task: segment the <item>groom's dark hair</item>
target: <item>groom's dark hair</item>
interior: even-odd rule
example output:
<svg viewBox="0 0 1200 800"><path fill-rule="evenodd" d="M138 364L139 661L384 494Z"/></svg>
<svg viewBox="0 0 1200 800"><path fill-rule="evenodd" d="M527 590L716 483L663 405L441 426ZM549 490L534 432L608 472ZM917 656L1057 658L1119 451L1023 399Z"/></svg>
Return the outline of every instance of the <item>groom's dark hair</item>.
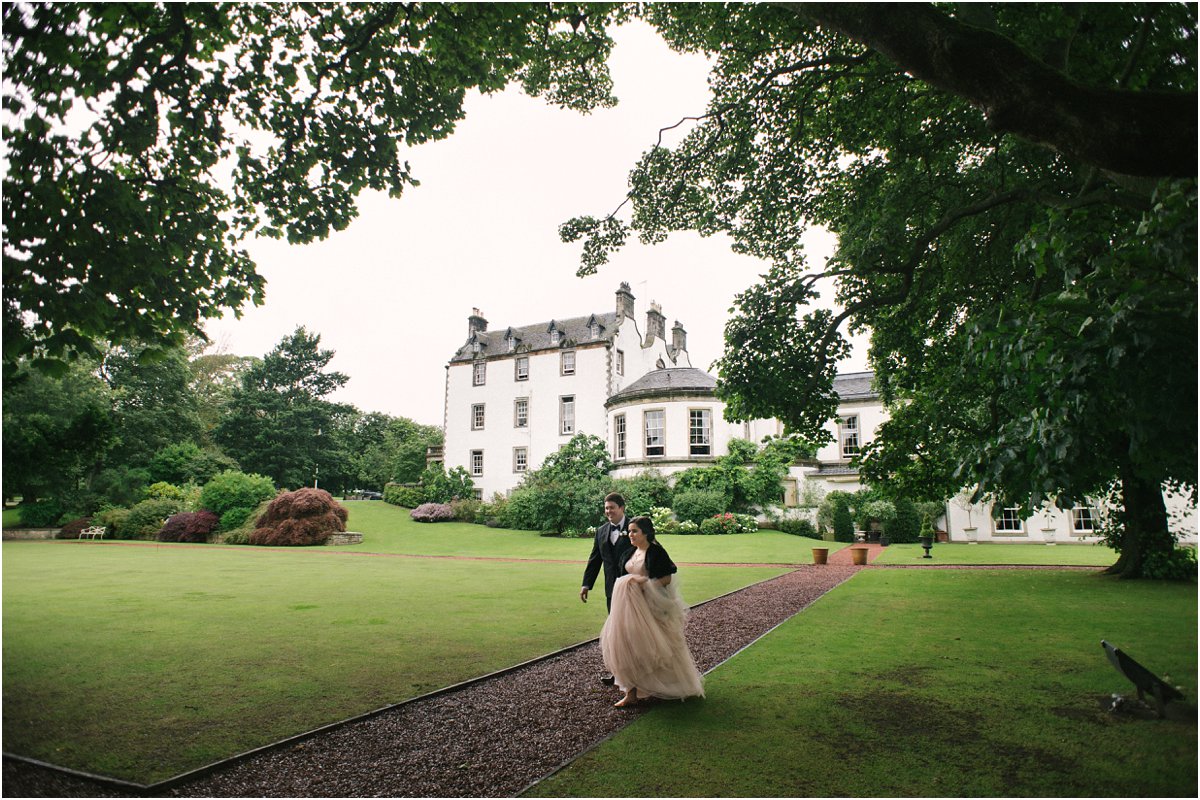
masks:
<svg viewBox="0 0 1200 800"><path fill-rule="evenodd" d="M605 496L604 502L612 502L621 508L625 508L626 504L625 500L621 494L614 492Z"/></svg>

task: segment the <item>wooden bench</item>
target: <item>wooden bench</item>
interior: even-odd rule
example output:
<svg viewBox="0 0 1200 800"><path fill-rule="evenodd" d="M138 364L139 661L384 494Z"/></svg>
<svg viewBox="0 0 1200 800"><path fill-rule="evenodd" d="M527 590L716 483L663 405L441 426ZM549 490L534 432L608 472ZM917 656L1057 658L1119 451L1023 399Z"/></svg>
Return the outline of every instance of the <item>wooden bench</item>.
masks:
<svg viewBox="0 0 1200 800"><path fill-rule="evenodd" d="M92 526L86 528L81 531L78 538L81 540L85 538L90 538L94 540L98 538L102 540L107 529L103 526Z"/></svg>
<svg viewBox="0 0 1200 800"><path fill-rule="evenodd" d="M1182 693L1162 680L1122 651L1103 639L1101 644L1109 660L1117 671L1129 680L1136 687L1139 700L1145 701L1146 692L1153 696L1159 717L1165 717L1165 705L1169 702L1183 699Z"/></svg>

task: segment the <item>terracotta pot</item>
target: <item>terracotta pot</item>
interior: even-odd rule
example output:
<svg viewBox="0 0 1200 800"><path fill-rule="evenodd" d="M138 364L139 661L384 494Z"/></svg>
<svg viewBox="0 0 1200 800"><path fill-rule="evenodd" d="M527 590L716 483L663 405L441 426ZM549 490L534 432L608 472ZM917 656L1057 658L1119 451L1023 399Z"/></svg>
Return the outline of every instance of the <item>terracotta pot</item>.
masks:
<svg viewBox="0 0 1200 800"><path fill-rule="evenodd" d="M867 560L868 548L862 547L851 547L850 549L852 556L852 563L856 566L862 566L867 564Z"/></svg>
<svg viewBox="0 0 1200 800"><path fill-rule="evenodd" d="M813 562L816 565L822 565L827 564L829 549L827 548L812 548Z"/></svg>

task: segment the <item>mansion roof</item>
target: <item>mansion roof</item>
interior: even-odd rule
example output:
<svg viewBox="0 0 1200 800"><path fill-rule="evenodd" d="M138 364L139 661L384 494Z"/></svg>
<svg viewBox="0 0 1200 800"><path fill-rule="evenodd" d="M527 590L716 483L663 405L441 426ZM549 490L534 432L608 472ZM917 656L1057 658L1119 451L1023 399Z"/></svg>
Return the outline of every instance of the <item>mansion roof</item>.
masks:
<svg viewBox="0 0 1200 800"><path fill-rule="evenodd" d="M879 395L872 387L874 372L868 371L866 372L839 374L834 378L833 389L841 401L876 399Z"/></svg>
<svg viewBox="0 0 1200 800"><path fill-rule="evenodd" d="M536 350L557 349L566 346L574 346L611 341L617 329L617 316L615 311L566 319L552 320L535 324L490 331L476 331L456 353L450 362L459 362ZM599 336L593 339L591 327L599 325ZM557 344L553 342L552 331L559 331L559 340Z"/></svg>
<svg viewBox="0 0 1200 800"><path fill-rule="evenodd" d="M700 369L688 367L686 368L669 368L653 370L632 383L610 398L607 404L611 404L637 398L651 397L674 393L705 394L711 395L715 393L716 379Z"/></svg>

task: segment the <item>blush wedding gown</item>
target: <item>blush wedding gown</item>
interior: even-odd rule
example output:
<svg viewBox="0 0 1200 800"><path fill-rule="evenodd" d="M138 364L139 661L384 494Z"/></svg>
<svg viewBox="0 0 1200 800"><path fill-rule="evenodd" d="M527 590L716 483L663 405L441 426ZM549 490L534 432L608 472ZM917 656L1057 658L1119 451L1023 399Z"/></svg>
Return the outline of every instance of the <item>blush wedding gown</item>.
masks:
<svg viewBox="0 0 1200 800"><path fill-rule="evenodd" d="M646 577L645 552L637 549L626 564L626 575L618 579L613 590L611 610L600 634L601 653L605 664L614 676L616 685L627 692L636 687L639 698L648 695L664 699L679 699L704 696L703 679L686 644L684 626L688 610L678 591L678 576L673 574L671 584L664 587L656 580L638 581L633 576Z"/></svg>

